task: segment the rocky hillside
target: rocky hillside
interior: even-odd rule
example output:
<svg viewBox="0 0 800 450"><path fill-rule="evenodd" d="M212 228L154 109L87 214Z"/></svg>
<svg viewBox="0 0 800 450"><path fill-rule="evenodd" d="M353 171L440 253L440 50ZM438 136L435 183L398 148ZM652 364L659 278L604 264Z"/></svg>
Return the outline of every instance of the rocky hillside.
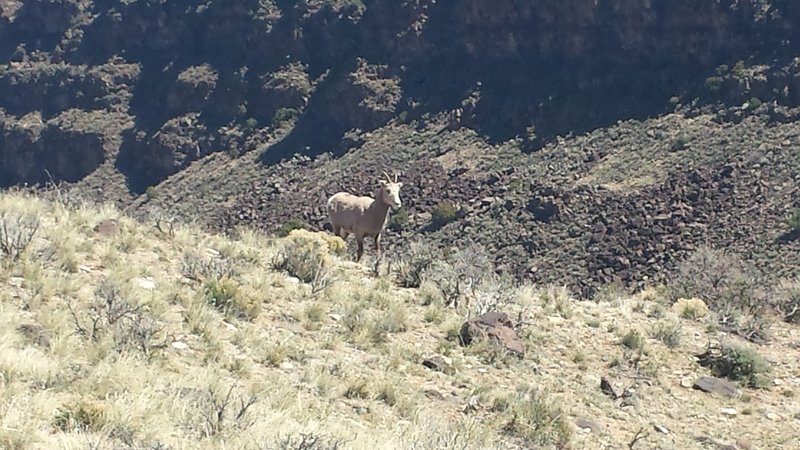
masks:
<svg viewBox="0 0 800 450"><path fill-rule="evenodd" d="M702 243L730 247L779 278L796 270L785 261L798 250L786 221L797 201L797 121L800 102L800 5L788 0L642 2L637 0L541 2L470 0L457 6L429 0L198 1L0 0L0 187L62 180L92 199L113 201L139 215L165 210L219 230L250 223L272 232L294 217L322 228L321 204L326 194L345 187L368 191L381 169L403 171L410 221L388 237L389 244L414 237L439 245L481 242L492 251L499 268L523 278L565 284L588 296L600 285L617 280L632 287L663 280L678 261ZM432 209L445 199L463 209L444 227L430 226Z"/></svg>

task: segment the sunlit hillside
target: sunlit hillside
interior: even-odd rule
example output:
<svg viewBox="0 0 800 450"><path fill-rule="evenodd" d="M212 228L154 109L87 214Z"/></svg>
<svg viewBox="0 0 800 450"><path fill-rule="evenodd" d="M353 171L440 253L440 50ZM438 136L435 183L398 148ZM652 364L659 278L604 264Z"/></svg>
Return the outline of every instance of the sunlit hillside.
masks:
<svg viewBox="0 0 800 450"><path fill-rule="evenodd" d="M68 199L50 202L18 193L3 193L0 206L0 449L499 449L518 448L630 449L675 448L797 449L800 436L800 329L797 324L800 289L792 282L770 290L765 305L745 304L742 299L758 298L745 283L730 283L740 291L724 290L726 272L707 273L695 266L684 267L682 284L628 298L607 289L593 301L575 301L561 287L520 285L494 275L477 249L406 249L404 254L389 254L378 268L353 263L340 238L300 230L278 239L240 228L233 238L205 234L187 224L133 221L112 207L80 204ZM525 352L522 356L495 341L476 339L466 346L459 334L465 321L492 310L506 313ZM682 297L713 275L718 287Z"/></svg>

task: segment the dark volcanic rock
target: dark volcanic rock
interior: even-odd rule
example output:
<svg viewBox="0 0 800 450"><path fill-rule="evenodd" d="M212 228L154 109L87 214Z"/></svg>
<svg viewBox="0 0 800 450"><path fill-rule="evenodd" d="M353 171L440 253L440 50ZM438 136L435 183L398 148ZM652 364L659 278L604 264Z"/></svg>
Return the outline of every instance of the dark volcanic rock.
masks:
<svg viewBox="0 0 800 450"><path fill-rule="evenodd" d="M206 126L201 120L199 113L189 113L185 115L173 118L164 123L156 132L149 136L144 135L142 131L137 132L132 130L128 132L118 160L123 172L130 175L134 185L141 188L160 180L186 166L191 162L211 152L212 138L208 135Z"/></svg>
<svg viewBox="0 0 800 450"><path fill-rule="evenodd" d="M739 395L739 390L736 385L726 380L713 377L701 377L693 383L693 388L704 392L718 394L728 397L735 397Z"/></svg>
<svg viewBox="0 0 800 450"><path fill-rule="evenodd" d="M0 115L0 160L3 164L0 170L0 187L23 182L32 183L44 183L52 177L57 180L76 181L89 174L106 160L106 135L96 125L97 117L94 113L74 110L68 110L56 117L44 122L38 113L32 113L18 119Z"/></svg>
<svg viewBox="0 0 800 450"><path fill-rule="evenodd" d="M207 106L213 92L217 85L218 79L218 72L209 64L200 64L202 65L192 66L187 68L178 75L173 88L168 94L166 100L168 105L171 110L179 114L200 110Z"/></svg>
<svg viewBox="0 0 800 450"><path fill-rule="evenodd" d="M469 345L474 342L487 339L518 357L523 357L524 353L524 344L513 329L513 325L508 317L505 313L495 312L490 312L465 322L462 326L460 332L461 342L465 345Z"/></svg>

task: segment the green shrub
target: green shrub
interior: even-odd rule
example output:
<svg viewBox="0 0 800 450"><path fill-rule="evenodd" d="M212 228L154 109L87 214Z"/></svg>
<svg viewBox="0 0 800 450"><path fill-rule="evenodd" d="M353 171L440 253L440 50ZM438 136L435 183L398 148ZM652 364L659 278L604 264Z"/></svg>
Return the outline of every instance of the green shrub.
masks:
<svg viewBox="0 0 800 450"><path fill-rule="evenodd" d="M714 92L718 91L721 87L723 82L723 78L718 76L713 76L705 79L705 88L710 91Z"/></svg>
<svg viewBox="0 0 800 450"><path fill-rule="evenodd" d="M724 343L718 346L710 347L702 354L697 356L702 366L710 368L715 376L722 377L741 382L747 387L762 388L766 387L769 381L767 375L770 370L769 364L757 353L748 347L732 343Z"/></svg>
<svg viewBox="0 0 800 450"><path fill-rule="evenodd" d="M644 339L642 335L636 330L632 329L627 332L623 337L621 341L622 345L632 350L638 350L644 348Z"/></svg>
<svg viewBox="0 0 800 450"><path fill-rule="evenodd" d="M66 404L59 408L54 420L54 426L61 431L68 433L77 431L86 432L97 432L101 430L106 423L106 419L107 409L104 404L98 402L82 401L74 401Z"/></svg>
<svg viewBox="0 0 800 450"><path fill-rule="evenodd" d="M677 151L684 150L687 146L690 140L686 136L680 135L673 140L670 145L670 149L673 151Z"/></svg>
<svg viewBox="0 0 800 450"><path fill-rule="evenodd" d="M299 110L292 108L288 108L284 107L277 110L274 115L272 120L272 124L273 128L280 128L286 123L295 119L299 116Z"/></svg>
<svg viewBox="0 0 800 450"><path fill-rule="evenodd" d="M400 231L409 223L410 219L409 214L406 208L402 207L394 214L390 216L387 222L387 228L393 231Z"/></svg>
<svg viewBox="0 0 800 450"><path fill-rule="evenodd" d="M216 308L224 311L233 305L238 294L238 286L225 277L220 279L211 279L206 281L204 285L204 292L207 303Z"/></svg>
<svg viewBox="0 0 800 450"><path fill-rule="evenodd" d="M292 231L297 229L310 230L310 225L306 222L301 219L293 218L289 220L284 224L280 227L277 234L281 237L285 237L289 235Z"/></svg>
<svg viewBox="0 0 800 450"><path fill-rule="evenodd" d="M146 189L145 193L147 200L153 200L159 197L159 193L158 189L154 186L150 186Z"/></svg>
<svg viewBox="0 0 800 450"><path fill-rule="evenodd" d="M442 201L435 206L431 212L432 222L434 226L440 227L445 225L456 219L458 215L458 211L454 205L447 201Z"/></svg>

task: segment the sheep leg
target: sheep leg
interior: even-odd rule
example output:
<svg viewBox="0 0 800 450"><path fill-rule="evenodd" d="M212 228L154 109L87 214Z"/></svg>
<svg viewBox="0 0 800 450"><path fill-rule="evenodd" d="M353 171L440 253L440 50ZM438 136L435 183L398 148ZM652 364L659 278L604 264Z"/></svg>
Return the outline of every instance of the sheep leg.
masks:
<svg viewBox="0 0 800 450"><path fill-rule="evenodd" d="M360 262L361 259L363 255L364 247L364 236L362 235L358 235L356 236L357 242L357 253L356 262Z"/></svg>
<svg viewBox="0 0 800 450"><path fill-rule="evenodd" d="M349 232L345 230L342 226L336 226L333 231L334 235L339 237L346 241L349 235Z"/></svg>
<svg viewBox="0 0 800 450"><path fill-rule="evenodd" d="M378 259L379 260L380 260L382 251L381 248L381 235L379 234L374 237L376 252Z"/></svg>

